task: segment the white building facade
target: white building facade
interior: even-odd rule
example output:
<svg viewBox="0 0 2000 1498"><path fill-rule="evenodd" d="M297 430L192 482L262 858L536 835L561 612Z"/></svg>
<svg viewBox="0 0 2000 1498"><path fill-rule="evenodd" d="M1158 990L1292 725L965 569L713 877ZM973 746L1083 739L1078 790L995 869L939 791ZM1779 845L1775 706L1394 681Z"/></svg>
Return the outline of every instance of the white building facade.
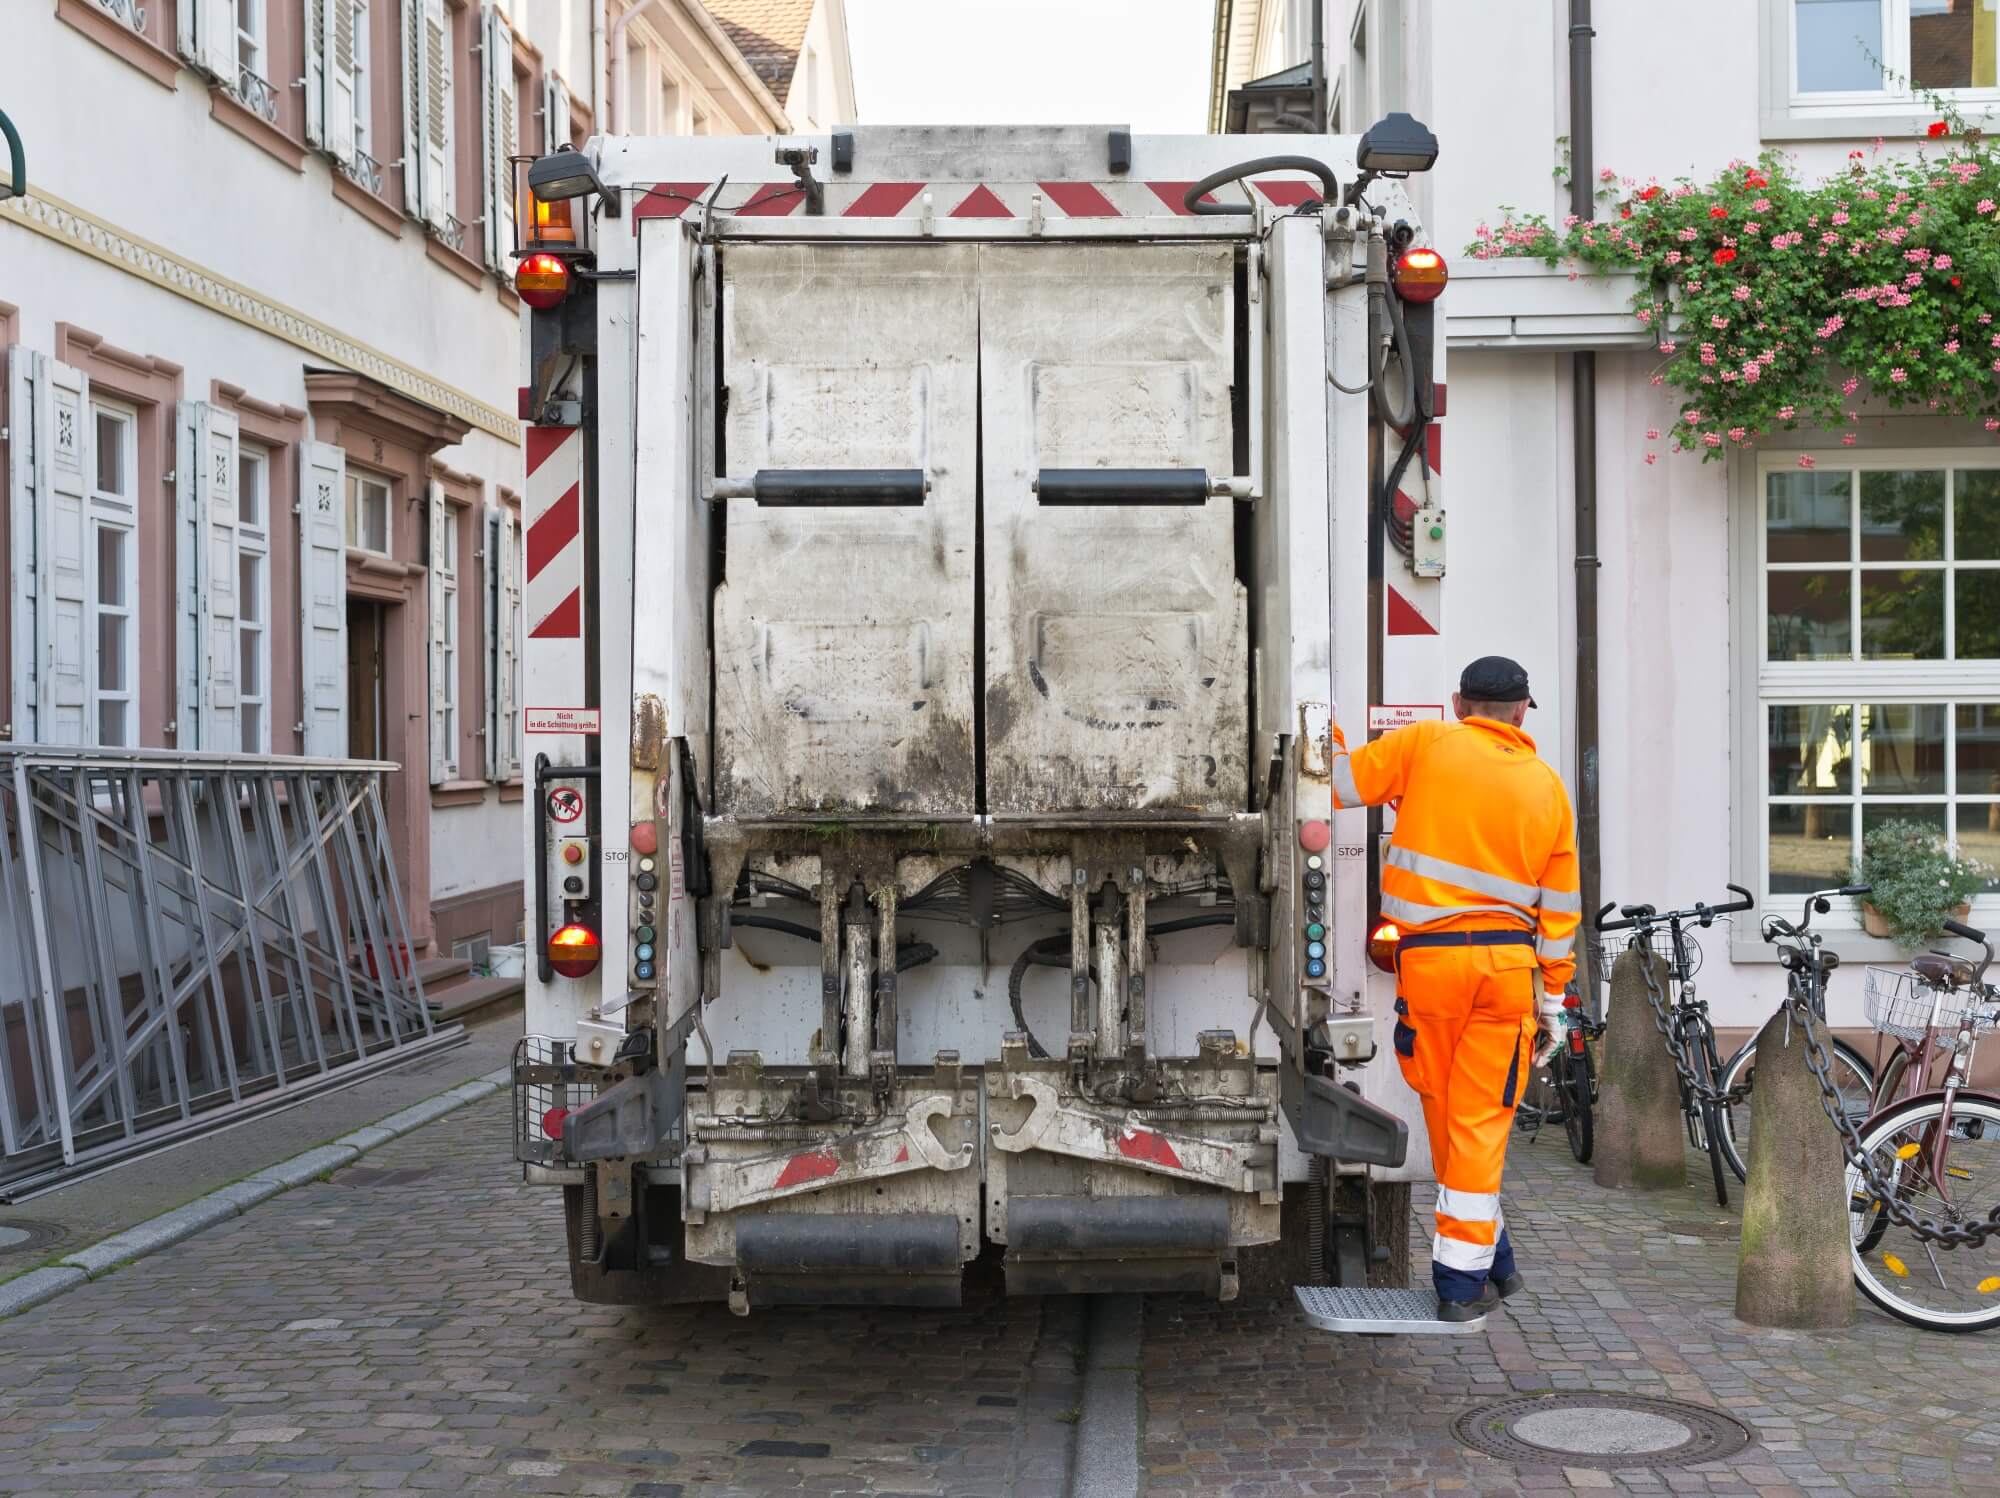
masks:
<svg viewBox="0 0 2000 1498"><path fill-rule="evenodd" d="M627 79L612 63L612 30L641 49L649 100L675 68L691 81L685 113L643 116L643 130L786 131L786 110L706 8L685 0L20 0L0 55L0 102L25 140L27 195L0 202L0 470L6 473L0 552L11 600L0 616L0 655L9 689L0 732L13 741L390 759L389 825L415 954L479 956L520 936L523 757L518 684L522 479L520 318L512 286L515 207L525 159L603 129ZM826 54L845 68L844 19L837 38Z"/></svg>
<svg viewBox="0 0 2000 1498"><path fill-rule="evenodd" d="M1632 282L1517 260L1473 261L1465 248L1507 208L1560 221L1567 211L1571 21L1568 0L1324 0L1331 129L1354 133L1391 110L1408 111L1436 131L1442 151L1434 170L1410 184L1430 242L1450 260L1443 454L1451 537L1438 629L1446 662L1503 652L1527 664L1540 706L1526 726L1574 789L1578 784L1572 353L1595 351L1601 665L1599 759L1603 899L1674 906L1721 899L1730 880L1796 920L1805 891L1846 881L1863 832L1888 816L1913 816L1947 831L1962 851L2000 865L2000 643L1968 624L1967 602L2000 587L1991 550L1971 543L1919 564L1921 586L1901 586L1911 564L1867 520L1868 495L1887 484L1922 487L1969 538L1975 509L2000 503L2000 443L1978 423L1862 405L1852 447L1838 431L1785 433L1708 464L1645 436L1670 427L1684 402L1654 383L1658 340L1628 312ZM2000 110L1992 0L1695 0L1673 8L1599 3L1592 17L1594 167L1637 182L1697 180L1772 148L1792 154L1808 179L1837 173L1854 150L1911 151L1937 116L1918 88L1936 88L1971 119ZM1313 0L1219 0L1211 124L1222 122L1227 91L1308 61ZM1705 935L1701 989L1722 1028L1745 1034L1777 1007L1785 983L1750 914ZM1846 901L1821 921L1848 962L1898 960L1899 948L1864 936ZM1857 972L1832 984L1830 1015L1841 1028L1864 1025ZM2000 925L2000 887L1974 900L1973 924ZM1828 538L1812 568L1793 560L1802 529ZM1361 726L1361 704L1340 705L1350 736ZM1402 683L1437 696L1454 681Z"/></svg>

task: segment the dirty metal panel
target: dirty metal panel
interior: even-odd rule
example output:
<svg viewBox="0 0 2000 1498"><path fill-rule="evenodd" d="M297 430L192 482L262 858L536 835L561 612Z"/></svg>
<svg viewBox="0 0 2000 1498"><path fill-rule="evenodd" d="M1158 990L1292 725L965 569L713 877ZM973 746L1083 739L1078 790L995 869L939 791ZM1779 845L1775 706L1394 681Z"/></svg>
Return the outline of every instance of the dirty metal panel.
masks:
<svg viewBox="0 0 2000 1498"><path fill-rule="evenodd" d="M726 578L715 593L717 800L723 813L758 816L810 813L969 813L974 810L973 641L977 340L976 249L951 246L908 248L793 244L734 247L724 255L725 476L746 478L765 469L922 469L930 488L921 507L761 508L751 499L727 500Z"/></svg>
<svg viewBox="0 0 2000 1498"><path fill-rule="evenodd" d="M989 810L1000 815L1166 809L1219 814L1246 804L1248 673L1244 589L1235 576L1233 501L1213 498L1200 505L1040 506L1032 486L1041 469L1205 470L1214 479L1231 475L1232 250L1191 245L988 246L982 252L980 292L985 553L985 696Z"/></svg>

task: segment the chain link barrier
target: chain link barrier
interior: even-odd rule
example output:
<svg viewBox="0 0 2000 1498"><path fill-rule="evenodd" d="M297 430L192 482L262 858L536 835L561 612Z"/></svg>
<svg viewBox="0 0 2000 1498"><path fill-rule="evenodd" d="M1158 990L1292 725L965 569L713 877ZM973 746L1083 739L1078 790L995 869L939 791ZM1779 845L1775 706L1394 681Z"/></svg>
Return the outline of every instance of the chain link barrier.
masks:
<svg viewBox="0 0 2000 1498"><path fill-rule="evenodd" d="M1702 1082L1691 1063L1687 1041L1670 1011L1674 1006L1655 972L1666 960L1647 943L1636 940L1626 950L1641 952L1638 963L1647 986L1647 998L1652 1009L1656 1026L1664 1041L1684 1091L1702 1103L1716 1107L1733 1107L1746 1099L1751 1091L1751 1082L1746 1080L1726 1090Z"/></svg>

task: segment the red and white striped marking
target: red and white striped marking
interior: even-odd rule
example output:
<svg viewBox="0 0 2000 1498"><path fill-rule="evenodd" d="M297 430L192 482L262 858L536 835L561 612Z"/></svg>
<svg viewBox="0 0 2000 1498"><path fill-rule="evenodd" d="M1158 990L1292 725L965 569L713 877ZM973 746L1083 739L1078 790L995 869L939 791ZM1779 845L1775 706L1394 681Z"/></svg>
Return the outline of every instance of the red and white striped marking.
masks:
<svg viewBox="0 0 2000 1498"><path fill-rule="evenodd" d="M525 573L524 608L529 639L579 639L583 632L584 553L581 526L582 433L578 428L531 426L526 430Z"/></svg>
<svg viewBox="0 0 2000 1498"><path fill-rule="evenodd" d="M1108 181L828 183L825 190L827 216L885 219L916 219L928 212L937 219L1020 219L1039 211L1044 219L1127 217L1191 216L1183 201L1191 181ZM803 213L804 192L795 181L726 184L716 205L716 211L738 216L788 216ZM635 234L640 221L649 217L678 218L704 203L712 183L655 183L636 200L630 216ZM1278 208L1296 207L1318 196L1319 185L1309 178L1253 178L1256 199ZM1228 186L1205 201L1244 202L1241 186Z"/></svg>
<svg viewBox="0 0 2000 1498"><path fill-rule="evenodd" d="M1391 636L1435 636L1441 633L1441 586L1436 579L1406 579L1385 586L1385 632ZM1403 476L1392 502L1397 519L1407 523L1422 504L1441 505L1442 418L1446 409L1446 386L1441 382L1434 386L1434 419L1426 426L1424 456L1429 473L1420 473L1414 460ZM1398 441L1406 439L1406 432L1396 431Z"/></svg>

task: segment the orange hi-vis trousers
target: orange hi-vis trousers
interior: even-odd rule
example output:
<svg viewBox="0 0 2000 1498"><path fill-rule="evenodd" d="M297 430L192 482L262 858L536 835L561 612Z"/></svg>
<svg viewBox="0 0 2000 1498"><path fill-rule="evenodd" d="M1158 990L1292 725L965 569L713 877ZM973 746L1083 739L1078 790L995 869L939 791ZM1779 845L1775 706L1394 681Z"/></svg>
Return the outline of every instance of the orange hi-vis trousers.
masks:
<svg viewBox="0 0 2000 1498"><path fill-rule="evenodd" d="M1411 933L1398 948L1395 1046L1405 1078L1422 1099L1438 1187L1432 1256L1434 1285L1441 1300L1478 1300L1488 1279L1498 1280L1515 1271L1499 1200L1506 1149L1518 1100L1528 1081L1537 1026L1537 989L1540 979L1532 932L1516 930Z"/></svg>

